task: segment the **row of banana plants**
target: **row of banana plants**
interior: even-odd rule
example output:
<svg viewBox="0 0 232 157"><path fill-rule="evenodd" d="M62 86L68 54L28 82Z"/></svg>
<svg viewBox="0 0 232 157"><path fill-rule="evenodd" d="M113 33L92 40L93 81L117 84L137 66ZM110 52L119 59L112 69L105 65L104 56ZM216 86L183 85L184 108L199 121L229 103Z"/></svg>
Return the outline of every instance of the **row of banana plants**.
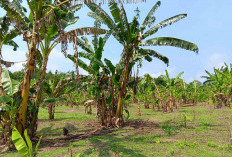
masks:
<svg viewBox="0 0 232 157"><path fill-rule="evenodd" d="M186 84L185 80L180 78L184 72L179 73L175 78L170 78L167 69L166 72L166 76L162 75L157 78L152 78L149 74L145 74L143 78L139 81L138 86L138 92L136 96L139 103L143 103L144 104L144 108L146 109L150 108L150 104L154 110L157 108L160 110L162 109L163 112L172 112L174 108L177 108L177 106L187 104L196 104L199 98L198 99L198 94L200 90L201 84L195 81L189 84Z"/></svg>
<svg viewBox="0 0 232 157"><path fill-rule="evenodd" d="M216 108L220 108L224 106L231 108L232 102L232 65L229 66L226 64L220 68L214 68L213 74L206 70L207 76L201 76L206 79L204 83L195 80L187 85L184 78L180 78L184 72L179 73L176 78L170 78L167 69L166 72L166 76L162 75L155 79L150 76L149 74L145 74L144 77L139 80L138 87L138 92L135 96L138 101L143 104L145 109L149 109L151 104L154 109L158 108L159 111L162 107L162 112L172 112L174 108L177 108L177 106L196 105L198 103L203 103L207 102L210 104L215 105ZM130 88L132 94L132 88Z"/></svg>
<svg viewBox="0 0 232 157"><path fill-rule="evenodd" d="M226 106L231 108L232 102L232 64L228 65L226 63L220 68L214 68L213 73L210 73L210 72L206 70L207 76L202 76L208 80L204 83L209 86L209 91L210 98L212 103L215 103L217 108L222 108L220 107Z"/></svg>
<svg viewBox="0 0 232 157"><path fill-rule="evenodd" d="M30 14L26 14L26 9L21 3L22 1L15 0L11 1L7 0L2 0L0 5L6 12L6 16L0 19L4 26L1 30L1 45L12 45L16 49L18 46L12 39L18 35L22 35L25 42L28 46L28 57L25 69L24 77L22 82L9 81L13 88L7 88L4 83L5 73L1 75L0 83L1 91L1 110L5 113L1 115L2 128L5 130L4 135L9 136L14 125L22 136L26 128L30 136L35 137L38 123L38 113L40 105L45 101L49 103L48 107L50 120L54 118L54 106L53 102L60 100L64 100L63 95L70 92L78 87L80 91L84 87L87 91L91 91L93 97L97 104L97 114L102 125L107 126L119 127L123 125L123 111L129 112L123 107L127 100L131 97L128 93L128 88L132 74L132 69L144 59L151 62L153 58L158 58L168 65L169 61L168 58L152 49L145 49L144 46L171 46L181 48L198 53L198 48L195 44L181 39L170 37L158 37L152 38L159 30L180 20L186 17L186 14L179 14L154 25L156 19L154 16L155 11L161 6L160 0L153 6L141 23L139 19L139 10L137 9L132 21L128 21L126 12L122 3L117 3L111 0L108 5L111 14L109 14L92 1L84 1L85 5L92 11L88 15L95 20L95 27L89 27L77 28L73 30L66 31L68 26L75 24L79 18L74 15L81 8L83 4L76 3L69 0L27 0L27 5ZM49 56L53 49L59 44L61 44L61 52L71 60L73 61L76 67L76 76L65 76L60 79L53 78L53 80L45 81L46 71ZM111 35L122 45L123 49L119 62L115 65L108 59L103 57L104 47L107 40ZM87 84L83 85L83 79L79 74L79 68L86 70L90 76L90 80ZM175 96L174 89L169 81L168 91L169 89L168 97L171 102ZM72 43L73 47L74 55L67 55L68 43ZM94 34L92 44L92 46L87 37L82 35ZM8 66L15 64L12 62L6 62L1 57L1 64ZM102 29L100 24L104 24L109 30ZM83 58L88 60L90 64L84 63ZM79 52L77 47L80 47L83 51ZM102 38L99 34L105 34ZM10 105L13 109L7 109ZM45 97L43 93L47 93ZM15 89L13 87L16 83ZM1 66L0 71L2 73Z"/></svg>

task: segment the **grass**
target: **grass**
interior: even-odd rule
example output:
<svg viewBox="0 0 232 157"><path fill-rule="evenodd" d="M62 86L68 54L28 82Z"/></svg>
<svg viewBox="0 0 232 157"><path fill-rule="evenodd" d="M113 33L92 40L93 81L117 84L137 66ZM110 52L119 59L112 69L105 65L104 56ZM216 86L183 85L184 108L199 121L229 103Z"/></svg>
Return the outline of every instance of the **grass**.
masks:
<svg viewBox="0 0 232 157"><path fill-rule="evenodd" d="M55 121L49 121L48 118L47 110L43 108L40 109L39 114L39 121L38 136L43 135L44 142L42 141L38 157L69 156L69 144L72 143L73 147L73 153L82 157L94 157L98 156L103 157L111 156L136 157L146 157L155 156L159 157L168 156L184 156L213 157L224 156L228 157L232 156L232 148L229 144L230 133L228 129L232 122L232 110L228 109L214 109L210 106L201 104L195 107L180 107L172 113L165 114L161 112L156 112L152 109L145 109L141 105L141 112L142 116L137 116L137 105L132 104L128 106L130 113L130 117L127 123L127 125L119 129L112 129L110 132L81 139L74 139L67 141L60 142L56 139L63 137L62 132L62 128L65 127L74 135L79 133L81 134L92 131L100 126L97 121L96 115L85 115L83 107L75 108L77 107L71 108L64 106L60 106L56 107ZM17 156L17 151L0 154L0 156L12 157ZM187 126L185 129L184 124L184 115L188 117L186 122ZM45 141L50 141L48 140L55 142L55 145L50 145Z"/></svg>
<svg viewBox="0 0 232 157"><path fill-rule="evenodd" d="M63 122L72 121L82 121L90 119L94 119L97 117L94 115L83 114L82 110L84 109L82 107L78 107L80 108L79 111L77 107L75 107L71 108L67 106L56 106L55 119L57 121L65 121ZM48 113L46 109L45 108L41 108L39 112L39 119L48 119Z"/></svg>

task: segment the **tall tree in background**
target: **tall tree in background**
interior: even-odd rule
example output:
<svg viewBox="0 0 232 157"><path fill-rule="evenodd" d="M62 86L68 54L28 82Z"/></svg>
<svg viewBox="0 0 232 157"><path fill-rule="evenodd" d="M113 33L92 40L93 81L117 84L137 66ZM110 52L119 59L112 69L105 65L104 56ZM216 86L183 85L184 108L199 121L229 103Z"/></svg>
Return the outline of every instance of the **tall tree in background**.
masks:
<svg viewBox="0 0 232 157"><path fill-rule="evenodd" d="M31 80L35 72L36 62L37 59L40 55L39 44L43 39L47 40L45 33L50 31L54 32L58 32L59 36L56 43L61 43L62 47L62 52L66 54L67 47L67 43L71 42L75 43L75 36L79 35L88 34L98 33L95 28L94 30L88 27L76 29L65 33L64 29L67 25L67 19L71 18L68 13L68 10L75 11L78 4L72 3L71 0L62 1L56 0L54 2L51 0L39 0L39 3L35 0L31 1L27 0L27 4L30 10L30 14L28 18L23 11L23 7L20 5L20 1L14 0L16 1L11 2L8 0L3 0L1 6L7 11L7 15L15 22L20 34L23 34L23 39L27 42L28 46L28 58L24 80L22 86L22 100L17 120L17 128L21 134L25 128L26 120L26 116L29 96L29 92ZM48 46L42 50L47 50L48 53L54 45L48 45L51 43L47 42ZM76 19L73 17L71 23L75 23ZM56 24L57 29L50 26ZM51 46L50 49L45 49L48 48ZM41 83L42 79L39 79ZM37 87L39 83L38 82Z"/></svg>
<svg viewBox="0 0 232 157"><path fill-rule="evenodd" d="M157 8L160 6L161 2L159 0L153 7L148 14L144 20L141 25L139 25L138 18L138 12L131 23L128 22L126 13L123 4L118 4L113 2L109 3L109 6L113 19L101 8L97 5L93 3L88 3L87 5L93 12L88 14L88 15L101 22L107 25L110 30L112 31L112 35L123 45L122 57L120 61L123 66L123 72L120 79L120 84L116 117L119 122L122 118L122 113L123 103L126 93L126 88L131 72L132 67L136 61L132 56L137 52L143 56L146 60L151 61L151 57L155 57L160 59L167 63L168 63L168 58L151 49L144 49L139 46L172 46L177 47L196 52L198 52L198 47L194 44L184 40L170 37L159 37L146 40L145 39L156 33L160 29L172 24L187 16L186 14L181 14L170 18L159 23L153 27L149 28L155 21L155 17L153 15Z"/></svg>
<svg viewBox="0 0 232 157"><path fill-rule="evenodd" d="M26 70L23 82L22 89L22 102L21 102L18 116L16 125L18 130L21 134L22 135L25 128L26 120L26 116L28 103L30 84L34 71L36 58L36 55L38 51L38 46L37 48L40 39L39 34L39 30L41 26L42 22L39 21L44 14L42 14L44 9L43 6L44 3L41 0L41 3L37 3L37 1L33 1L31 2L27 0L27 4L29 7L31 13L31 17L27 18L24 13L21 9L22 7L19 5L17 5L13 2L8 1L10 0L3 0L2 3L2 7L6 10L8 15L10 16L12 20L14 20L21 33L24 35L24 40L27 42L29 51L28 59L26 67Z"/></svg>
<svg viewBox="0 0 232 157"><path fill-rule="evenodd" d="M74 16L74 13L79 10L82 6L82 4L78 4L76 5L69 8L69 9L62 12L59 12L59 10L55 11L55 15L54 18L60 20L60 28L58 27L56 23L49 24L45 24L46 27L41 28L41 36L43 36L43 40L41 40L39 44L40 46L41 53L37 53L37 62L39 66L40 71L39 69L40 76L39 74L38 80L35 85L36 92L35 93L35 105L37 109L36 114L32 117L35 117L33 124L32 136L35 136L37 126L38 112L39 106L41 102L41 86L43 81L45 77L48 59L49 56L52 51L61 41L61 40L65 40L65 42L70 41L71 40L66 38L74 38L79 35L87 34L104 33L105 33L105 30L92 27L86 27L78 28L68 31L64 31L67 27L71 25L76 23L78 21L79 17ZM78 52L76 46L76 39L72 39L72 41L74 45L74 49L77 54ZM79 73L77 71L78 78L76 79L79 79ZM50 5L52 4L50 1ZM62 34L61 32L63 32L63 36Z"/></svg>
<svg viewBox="0 0 232 157"><path fill-rule="evenodd" d="M107 106L106 97L106 93L110 91L109 90L108 86L109 76L107 72L106 65L104 65L101 59L102 59L102 54L104 50L104 46L108 38L110 37L111 33L112 32L108 31L103 38L97 36L99 35L94 35L92 42L92 46L91 44L87 38L88 37L82 37L82 39L81 39L77 37L77 45L83 49L83 51L79 52L79 57L84 58L90 61L89 65L85 63L82 59L77 59L74 54L74 56L70 55L67 57L75 63L78 61L81 68L88 72L92 78L93 84L89 85L92 90L93 95L95 96L95 100L97 104L97 114L99 118L101 121L102 125L110 125L111 121L110 122L111 118L106 117L111 116L114 111L110 110ZM95 21L95 28L100 28L100 23L97 21ZM107 63L108 60L105 59ZM110 95L113 97L115 96Z"/></svg>

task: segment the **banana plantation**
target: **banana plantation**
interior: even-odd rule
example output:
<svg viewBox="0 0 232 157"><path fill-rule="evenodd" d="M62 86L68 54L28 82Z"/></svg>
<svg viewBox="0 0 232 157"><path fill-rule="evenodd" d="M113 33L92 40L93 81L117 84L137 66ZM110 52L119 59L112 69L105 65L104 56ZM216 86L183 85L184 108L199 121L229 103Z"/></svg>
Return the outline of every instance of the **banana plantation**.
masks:
<svg viewBox="0 0 232 157"><path fill-rule="evenodd" d="M189 56L204 53L198 49L198 41L190 41L165 35L165 28L172 27L187 17L187 14L179 14L163 19L156 18L162 5L160 1L147 2L140 0L115 1L63 0L1 0L0 35L0 152L0 156L30 156L117 156L140 157L151 156L232 156L232 65L225 62L219 67L215 66L204 71L201 76L201 81L194 79L188 81L184 78L186 71L182 70L173 74L168 68L172 63L173 58L169 58L168 53L156 52L157 47L180 49ZM26 59L21 70L17 71L9 70L17 64L14 60L6 60L3 55L5 47L9 47L13 53L22 47L21 42L25 44ZM48 71L51 54L56 49L74 69L68 72L59 71L55 69ZM159 75L154 77L151 73L144 72L143 68L145 64L151 65L158 61L167 69ZM111 39L121 47L121 51L116 52L120 57L117 62L108 56L116 50L112 46L110 52L106 48ZM83 13L89 16L87 20L94 21L92 26L76 27ZM192 28L186 27L182 34L188 35ZM146 10L140 10L139 7L142 3L146 5ZM131 5L136 6L135 10L126 9ZM82 12L86 8L90 12ZM176 58L181 54L176 53ZM14 54L16 59L18 54Z"/></svg>

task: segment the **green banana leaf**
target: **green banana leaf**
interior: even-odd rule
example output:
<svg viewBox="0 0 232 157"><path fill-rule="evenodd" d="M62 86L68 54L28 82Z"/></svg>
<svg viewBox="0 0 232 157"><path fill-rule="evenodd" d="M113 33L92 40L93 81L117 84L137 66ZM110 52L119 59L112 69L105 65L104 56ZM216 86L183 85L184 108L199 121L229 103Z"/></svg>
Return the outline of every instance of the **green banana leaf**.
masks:
<svg viewBox="0 0 232 157"><path fill-rule="evenodd" d="M11 78L9 74L9 73L8 69L4 69L2 72L1 79L2 84L5 92L6 92L6 94L11 96L19 91L20 82L17 81L12 79Z"/></svg>
<svg viewBox="0 0 232 157"><path fill-rule="evenodd" d="M20 134L16 128L17 127L14 127L12 133L12 140L15 146L18 151L19 154L23 157L27 157L29 155L28 152L28 148L26 142L25 142Z"/></svg>

